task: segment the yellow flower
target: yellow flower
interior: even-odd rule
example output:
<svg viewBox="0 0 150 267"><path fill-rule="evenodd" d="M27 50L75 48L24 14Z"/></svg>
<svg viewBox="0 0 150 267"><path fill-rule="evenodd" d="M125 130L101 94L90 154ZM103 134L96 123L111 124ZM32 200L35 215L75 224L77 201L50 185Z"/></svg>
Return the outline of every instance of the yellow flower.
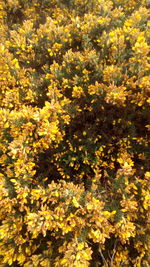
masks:
<svg viewBox="0 0 150 267"><path fill-rule="evenodd" d="M78 98L82 97L80 96L83 95L84 91L83 93L83 90L81 86L74 86L73 89L72 93L72 97Z"/></svg>
<svg viewBox="0 0 150 267"><path fill-rule="evenodd" d="M72 200L73 205L77 208L80 206L76 198L74 196Z"/></svg>

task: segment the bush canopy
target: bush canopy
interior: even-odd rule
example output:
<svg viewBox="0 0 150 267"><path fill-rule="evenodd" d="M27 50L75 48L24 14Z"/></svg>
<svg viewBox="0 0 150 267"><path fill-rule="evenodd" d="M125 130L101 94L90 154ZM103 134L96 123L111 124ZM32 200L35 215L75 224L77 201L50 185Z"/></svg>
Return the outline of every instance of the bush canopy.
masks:
<svg viewBox="0 0 150 267"><path fill-rule="evenodd" d="M150 266L150 237L149 233L150 205L150 87L150 67L149 58L150 23L149 2L141 0L6 0L0 0L0 114L0 267L12 266L37 267L114 267L126 266L145 267Z"/></svg>

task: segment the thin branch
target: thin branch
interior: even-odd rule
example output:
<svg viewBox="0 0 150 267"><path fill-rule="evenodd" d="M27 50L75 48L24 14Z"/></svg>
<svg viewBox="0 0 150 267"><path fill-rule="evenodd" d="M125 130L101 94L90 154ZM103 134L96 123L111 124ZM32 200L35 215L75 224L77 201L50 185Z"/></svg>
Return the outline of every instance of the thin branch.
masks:
<svg viewBox="0 0 150 267"><path fill-rule="evenodd" d="M116 248L118 241L119 240L115 240L113 252L111 259L111 261L110 266L113 267L114 255L115 257L116 252Z"/></svg>
<svg viewBox="0 0 150 267"><path fill-rule="evenodd" d="M108 267L108 265L102 252L100 248L99 247L99 252L102 258L103 262L106 267Z"/></svg>

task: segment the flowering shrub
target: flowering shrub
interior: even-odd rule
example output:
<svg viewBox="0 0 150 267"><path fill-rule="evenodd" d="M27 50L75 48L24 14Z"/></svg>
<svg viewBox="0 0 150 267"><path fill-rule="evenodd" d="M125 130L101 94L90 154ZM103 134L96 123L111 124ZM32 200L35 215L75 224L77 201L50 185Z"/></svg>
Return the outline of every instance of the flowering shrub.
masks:
<svg viewBox="0 0 150 267"><path fill-rule="evenodd" d="M149 122L150 106L149 45L150 31L149 12L148 5L145 1L117 0L36 0L32 1L12 0L0 1L0 33L1 37L0 50L0 99L1 103L0 112L0 266L16 266L33 267L39 266L70 267L127 266L148 267L150 263L150 240L149 229L150 207L150 173L149 169L150 161L149 136L150 126Z"/></svg>

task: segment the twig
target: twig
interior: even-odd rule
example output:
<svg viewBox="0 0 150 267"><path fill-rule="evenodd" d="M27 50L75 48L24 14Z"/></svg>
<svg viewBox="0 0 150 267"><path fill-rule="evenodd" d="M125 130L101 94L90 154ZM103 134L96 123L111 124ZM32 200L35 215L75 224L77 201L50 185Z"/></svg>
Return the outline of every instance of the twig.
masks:
<svg viewBox="0 0 150 267"><path fill-rule="evenodd" d="M117 239L114 244L113 254L112 254L110 266L113 267L113 262L116 251L116 247L118 242Z"/></svg>
<svg viewBox="0 0 150 267"><path fill-rule="evenodd" d="M99 247L99 251L102 258L103 262L106 267L108 267L108 265L102 252L100 248Z"/></svg>

